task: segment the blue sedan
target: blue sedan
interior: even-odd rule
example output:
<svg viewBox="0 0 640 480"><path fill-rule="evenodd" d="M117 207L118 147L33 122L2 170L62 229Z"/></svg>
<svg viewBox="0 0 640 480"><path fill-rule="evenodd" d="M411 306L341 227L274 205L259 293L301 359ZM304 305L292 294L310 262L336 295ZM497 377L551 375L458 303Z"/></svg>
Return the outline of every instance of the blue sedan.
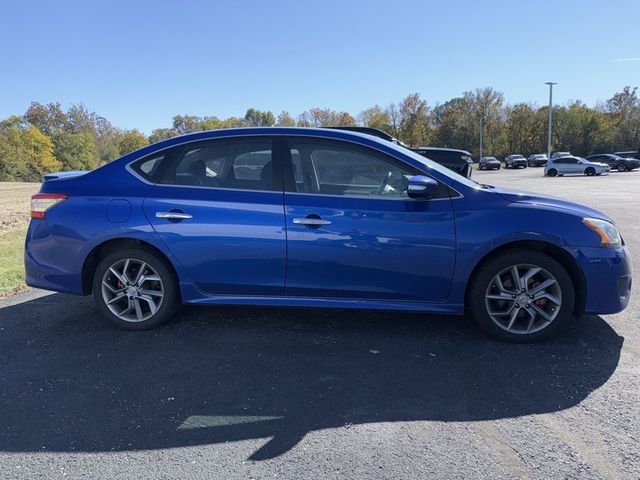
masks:
<svg viewBox="0 0 640 480"><path fill-rule="evenodd" d="M474 182L396 144L363 134L327 129L255 128L199 132L153 144L90 172L70 172L47 175L39 193L32 198L31 221L26 240L25 262L27 283L34 287L82 295L92 294L103 316L122 327L135 330L155 327L170 318L180 304L219 304L384 309L444 314L469 314L491 335L509 341L533 341L555 334L582 314L607 314L622 311L630 300L631 276L625 245L612 220L599 211L567 201L495 188Z"/></svg>

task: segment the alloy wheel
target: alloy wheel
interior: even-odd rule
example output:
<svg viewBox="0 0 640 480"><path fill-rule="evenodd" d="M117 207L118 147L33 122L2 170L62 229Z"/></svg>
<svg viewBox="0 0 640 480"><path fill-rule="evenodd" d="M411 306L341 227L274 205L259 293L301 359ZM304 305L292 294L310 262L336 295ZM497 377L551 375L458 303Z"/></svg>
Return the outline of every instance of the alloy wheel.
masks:
<svg viewBox="0 0 640 480"><path fill-rule="evenodd" d="M102 296L106 305L112 313L122 320L129 322L141 322L150 318L158 311L164 298L164 287L161 279L156 270L147 263L138 259L128 258L113 263L106 271L102 279Z"/></svg>
<svg viewBox="0 0 640 480"><path fill-rule="evenodd" d="M530 264L517 264L504 269L494 276L487 288L485 295L485 303L489 316L496 325L509 333L518 334L529 334L542 330L552 323L560 311L562 303L562 293L557 279L548 271L536 265Z"/></svg>

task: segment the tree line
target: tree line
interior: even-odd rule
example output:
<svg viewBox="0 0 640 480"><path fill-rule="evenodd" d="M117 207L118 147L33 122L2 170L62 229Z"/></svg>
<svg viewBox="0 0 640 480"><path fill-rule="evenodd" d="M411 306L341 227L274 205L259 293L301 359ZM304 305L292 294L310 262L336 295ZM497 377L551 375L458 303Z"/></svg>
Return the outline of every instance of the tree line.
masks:
<svg viewBox="0 0 640 480"><path fill-rule="evenodd" d="M479 147L480 119L483 118L483 154L501 157L514 153L529 154L546 152L548 107L527 103L508 104L501 92L489 87L467 92L442 104L432 106L417 93L410 94L399 102L384 106L375 105L355 115L326 108L313 108L294 116L284 110L276 116L272 112L249 108L243 117L220 118L212 116L175 115L170 128L157 128L148 137L137 129L125 130L115 127L107 119L81 105L72 105L65 111L59 103L43 104L33 101L23 115L12 116L0 122L0 181L40 181L45 173L70 170L89 170L146 145L179 135L200 131L233 127L274 126L322 127L327 126L367 126L385 131L412 147L425 145L466 149L477 158ZM640 146L640 100L635 87L626 86L607 100L591 107L580 101L574 101L553 107L553 126L552 149L567 150L578 155L625 150L637 150Z"/></svg>

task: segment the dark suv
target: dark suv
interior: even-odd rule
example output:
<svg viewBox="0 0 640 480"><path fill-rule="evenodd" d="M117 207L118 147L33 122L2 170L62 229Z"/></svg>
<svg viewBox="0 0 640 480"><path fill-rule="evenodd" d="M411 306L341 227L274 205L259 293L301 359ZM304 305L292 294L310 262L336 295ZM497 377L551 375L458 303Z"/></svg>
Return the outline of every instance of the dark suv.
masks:
<svg viewBox="0 0 640 480"><path fill-rule="evenodd" d="M521 167L526 168L528 165L528 160L521 155L517 154L513 154L506 157L504 161L505 165L505 168L519 168Z"/></svg>
<svg viewBox="0 0 640 480"><path fill-rule="evenodd" d="M325 127L328 128L342 130L354 131L375 136L400 145L413 151L466 177L471 176L473 162L470 152L463 150L446 148L428 147L410 148L394 137L383 131L369 127L345 126L343 127Z"/></svg>
<svg viewBox="0 0 640 480"><path fill-rule="evenodd" d="M635 169L640 168L640 160L633 158L625 158L617 154L595 154L585 157L589 161L605 163L611 167L616 169L621 172L634 170Z"/></svg>

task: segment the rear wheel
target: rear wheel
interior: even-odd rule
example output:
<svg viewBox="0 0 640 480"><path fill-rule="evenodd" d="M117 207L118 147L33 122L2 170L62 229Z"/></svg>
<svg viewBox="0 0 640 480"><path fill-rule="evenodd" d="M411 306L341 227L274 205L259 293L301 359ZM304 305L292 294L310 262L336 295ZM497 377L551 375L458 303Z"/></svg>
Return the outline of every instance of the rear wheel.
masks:
<svg viewBox="0 0 640 480"><path fill-rule="evenodd" d="M624 163L620 163L617 167L617 170L620 172L625 172L627 169L625 164Z"/></svg>
<svg viewBox="0 0 640 480"><path fill-rule="evenodd" d="M547 173L548 176L553 177L557 176L558 173L557 170L552 168L553 169L549 169Z"/></svg>
<svg viewBox="0 0 640 480"><path fill-rule="evenodd" d="M499 339L515 342L529 342L544 339L559 332L571 322L575 299L574 286L564 267L552 258L540 252L521 250L512 250L496 257L482 267L477 273L472 281L468 297L468 305L474 318L487 333Z"/></svg>
<svg viewBox="0 0 640 480"><path fill-rule="evenodd" d="M117 251L107 255L98 265L93 279L93 295L101 314L107 319L121 328L132 330L142 330L152 328L166 321L175 311L179 304L178 286L173 274L163 260L150 251L139 249L127 249Z"/></svg>
<svg viewBox="0 0 640 480"><path fill-rule="evenodd" d="M584 172L586 176L591 176L595 175L596 172L594 168L592 167L587 167Z"/></svg>

